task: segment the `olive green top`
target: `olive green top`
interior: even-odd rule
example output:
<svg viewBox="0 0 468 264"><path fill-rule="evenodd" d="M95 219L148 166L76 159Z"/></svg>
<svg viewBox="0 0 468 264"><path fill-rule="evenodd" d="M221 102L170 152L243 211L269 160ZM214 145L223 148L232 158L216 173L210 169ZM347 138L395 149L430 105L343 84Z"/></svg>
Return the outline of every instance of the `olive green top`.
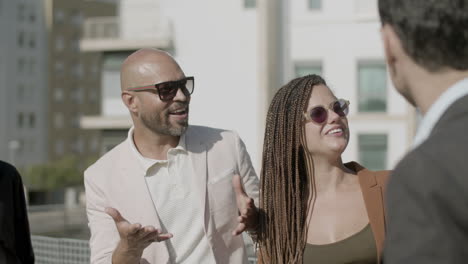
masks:
<svg viewBox="0 0 468 264"><path fill-rule="evenodd" d="M377 264L377 250L370 223L365 228L351 236L335 243L320 245L307 244L304 252L303 261L304 264Z"/></svg>

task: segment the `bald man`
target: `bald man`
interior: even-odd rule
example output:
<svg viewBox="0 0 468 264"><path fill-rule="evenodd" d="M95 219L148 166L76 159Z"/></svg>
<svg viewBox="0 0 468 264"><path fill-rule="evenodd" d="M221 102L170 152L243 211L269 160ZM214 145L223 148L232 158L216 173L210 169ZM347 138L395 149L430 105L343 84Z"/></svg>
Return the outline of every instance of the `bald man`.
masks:
<svg viewBox="0 0 468 264"><path fill-rule="evenodd" d="M106 154L85 171L85 181L88 219L91 232L91 263L237 263L248 263L241 233L245 231L255 231L258 222L258 213L254 203L258 198L258 180L243 142L236 133L224 130L188 125L189 105L194 88L194 77L186 77L178 64L168 53L153 49L141 49L130 55L121 66L121 81L122 99L129 111L134 125L129 131L127 139Z"/></svg>

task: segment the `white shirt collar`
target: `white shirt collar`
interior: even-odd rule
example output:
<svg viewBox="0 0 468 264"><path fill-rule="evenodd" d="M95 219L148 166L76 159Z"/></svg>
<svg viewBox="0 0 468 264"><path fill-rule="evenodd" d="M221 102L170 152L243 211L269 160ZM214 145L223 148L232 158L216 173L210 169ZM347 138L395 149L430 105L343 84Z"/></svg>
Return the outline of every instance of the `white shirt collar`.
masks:
<svg viewBox="0 0 468 264"><path fill-rule="evenodd" d="M164 163L168 161L166 160L157 160L145 157L140 153L136 147L136 146L133 139L134 130L134 126L133 126L129 129L127 139L129 142L131 150L140 162L143 167L146 171L152 166L156 163ZM185 137L185 133L180 136L180 137L178 145L174 148L168 149L168 153L173 151L174 150L185 152L187 152L186 148Z"/></svg>
<svg viewBox="0 0 468 264"><path fill-rule="evenodd" d="M452 104L459 99L468 94L468 77L458 82L453 85L442 94L432 105L424 116L421 122L414 140L413 144L413 148L415 148L424 142L428 138L434 127L441 117Z"/></svg>

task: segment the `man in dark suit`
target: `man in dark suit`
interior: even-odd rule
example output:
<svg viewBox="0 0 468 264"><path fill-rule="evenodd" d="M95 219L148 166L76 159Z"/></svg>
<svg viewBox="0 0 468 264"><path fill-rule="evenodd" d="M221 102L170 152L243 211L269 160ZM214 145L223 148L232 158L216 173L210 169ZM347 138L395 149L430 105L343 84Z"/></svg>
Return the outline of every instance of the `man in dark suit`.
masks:
<svg viewBox="0 0 468 264"><path fill-rule="evenodd" d="M384 260L385 264L402 263L468 263L468 0L379 0L379 11L382 23L381 30L389 72L395 87L411 104L418 108L423 115L415 140L413 148L396 167L390 180L387 191L387 239L385 243Z"/></svg>
<svg viewBox="0 0 468 264"><path fill-rule="evenodd" d="M10 164L0 161L0 264L27 264L34 263L34 256L31 241L23 186L21 178L17 170Z"/></svg>

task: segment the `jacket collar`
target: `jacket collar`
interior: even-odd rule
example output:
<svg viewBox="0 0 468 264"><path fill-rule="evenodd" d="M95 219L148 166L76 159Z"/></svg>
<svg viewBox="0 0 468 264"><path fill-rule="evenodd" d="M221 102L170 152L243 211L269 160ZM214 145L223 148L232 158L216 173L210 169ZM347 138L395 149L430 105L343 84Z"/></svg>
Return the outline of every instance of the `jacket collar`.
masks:
<svg viewBox="0 0 468 264"><path fill-rule="evenodd" d="M378 258L380 259L383 248L383 244L385 236L385 223L384 196L385 186L388 175L388 171L379 171L377 172L368 170L356 162L350 162L345 164L345 166L355 172L358 176L361 189L369 220L376 244L377 248Z"/></svg>

